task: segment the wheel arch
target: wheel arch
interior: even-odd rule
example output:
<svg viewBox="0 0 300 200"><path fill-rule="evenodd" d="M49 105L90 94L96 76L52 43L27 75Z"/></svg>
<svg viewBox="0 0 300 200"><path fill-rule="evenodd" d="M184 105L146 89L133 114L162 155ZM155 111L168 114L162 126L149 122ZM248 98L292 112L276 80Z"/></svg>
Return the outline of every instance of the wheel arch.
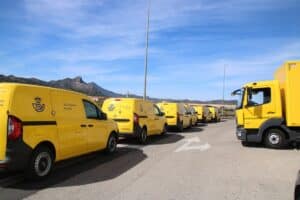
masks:
<svg viewBox="0 0 300 200"><path fill-rule="evenodd" d="M57 152L55 146L52 142L48 141L43 141L41 142L37 145L36 146L34 149L35 150L43 146L45 146L49 148L53 154L53 159L56 160Z"/></svg>
<svg viewBox="0 0 300 200"><path fill-rule="evenodd" d="M261 141L263 141L268 131L272 129L277 129L281 130L286 136L288 140L290 138L288 129L285 127L284 123L284 119L282 118L271 118L264 122L259 129L258 135L259 135Z"/></svg>

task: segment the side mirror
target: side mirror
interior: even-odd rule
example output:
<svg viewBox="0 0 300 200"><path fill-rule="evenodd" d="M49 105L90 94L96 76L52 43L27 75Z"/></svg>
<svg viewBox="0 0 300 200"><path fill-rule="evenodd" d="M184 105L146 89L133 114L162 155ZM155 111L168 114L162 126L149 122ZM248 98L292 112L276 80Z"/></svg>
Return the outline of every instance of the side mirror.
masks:
<svg viewBox="0 0 300 200"><path fill-rule="evenodd" d="M107 114L105 113L101 113L101 120L107 120Z"/></svg>

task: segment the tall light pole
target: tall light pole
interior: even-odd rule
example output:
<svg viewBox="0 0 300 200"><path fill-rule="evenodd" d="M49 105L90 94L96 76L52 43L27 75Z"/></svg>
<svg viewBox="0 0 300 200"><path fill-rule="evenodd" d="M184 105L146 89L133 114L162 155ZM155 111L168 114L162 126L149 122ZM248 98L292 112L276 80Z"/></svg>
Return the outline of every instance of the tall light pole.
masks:
<svg viewBox="0 0 300 200"><path fill-rule="evenodd" d="M224 116L225 101L225 88L226 74L226 65L224 65L224 69L223 80L223 99L222 97L223 101L222 116Z"/></svg>
<svg viewBox="0 0 300 200"><path fill-rule="evenodd" d="M149 36L150 20L150 14L151 0L148 0L148 12L147 17L146 34L146 47L145 62L145 66L144 83L144 100L146 100L147 96L147 82L148 66L148 56L149 40Z"/></svg>

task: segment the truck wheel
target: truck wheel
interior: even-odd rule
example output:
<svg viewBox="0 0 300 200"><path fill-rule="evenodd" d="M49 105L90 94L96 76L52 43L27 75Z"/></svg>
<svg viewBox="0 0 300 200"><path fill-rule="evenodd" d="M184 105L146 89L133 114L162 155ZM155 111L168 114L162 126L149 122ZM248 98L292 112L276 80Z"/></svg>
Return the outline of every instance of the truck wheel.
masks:
<svg viewBox="0 0 300 200"><path fill-rule="evenodd" d="M269 130L268 130L264 139L265 139L265 145L270 148L274 148L277 149L282 148L286 146L286 140L284 132L278 129L271 129Z"/></svg>
<svg viewBox="0 0 300 200"><path fill-rule="evenodd" d="M144 128L143 128L138 137L138 140L140 144L146 144L147 142L147 136L148 138L147 134L147 130Z"/></svg>
<svg viewBox="0 0 300 200"><path fill-rule="evenodd" d="M183 126L183 122L180 122L177 126L177 128L179 132L183 132L184 128Z"/></svg>
<svg viewBox="0 0 300 200"><path fill-rule="evenodd" d="M106 150L105 148L106 153L111 154L115 153L117 150L117 141L118 141L117 137L113 132L109 137L107 143Z"/></svg>
<svg viewBox="0 0 300 200"><path fill-rule="evenodd" d="M41 146L36 149L35 149L29 162L28 166L26 170L26 178L29 179L36 180L40 180L46 177L51 173L53 166L54 162L54 158L53 153L48 147L44 146Z"/></svg>

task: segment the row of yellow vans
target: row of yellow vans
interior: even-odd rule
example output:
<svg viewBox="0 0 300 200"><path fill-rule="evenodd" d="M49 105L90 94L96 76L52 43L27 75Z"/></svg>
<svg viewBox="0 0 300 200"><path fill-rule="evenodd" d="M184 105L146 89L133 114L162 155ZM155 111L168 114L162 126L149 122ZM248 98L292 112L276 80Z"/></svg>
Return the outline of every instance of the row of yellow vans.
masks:
<svg viewBox="0 0 300 200"><path fill-rule="evenodd" d="M40 179L49 175L55 162L96 151L104 150L108 153L113 153L117 150L117 146L119 135L123 136L136 137L140 143L146 144L148 136L152 135L163 134L167 132L168 127L177 127L181 132L185 128L195 125L198 121L219 120L219 116L218 111L214 108L201 107L200 105L186 105L182 103L173 103L163 102L156 105L149 101L145 101L140 99L122 98L113 98L105 100L101 110L88 96L70 91L46 87L22 84L4 83L0 83L0 90L0 168L12 170L22 170L26 172L26 176L31 179Z"/></svg>

